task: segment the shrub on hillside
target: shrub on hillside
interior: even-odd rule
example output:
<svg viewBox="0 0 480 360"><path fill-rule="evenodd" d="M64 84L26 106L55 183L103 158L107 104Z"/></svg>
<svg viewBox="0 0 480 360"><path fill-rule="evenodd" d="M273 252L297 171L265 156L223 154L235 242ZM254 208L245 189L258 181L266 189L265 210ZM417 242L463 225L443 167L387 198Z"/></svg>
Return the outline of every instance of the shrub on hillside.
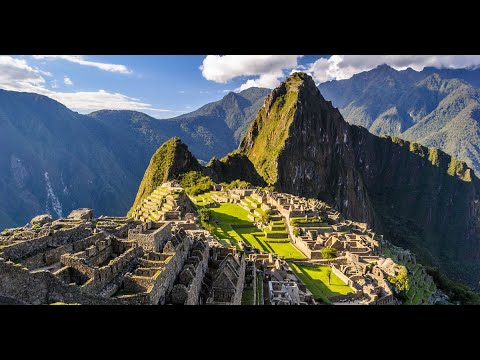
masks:
<svg viewBox="0 0 480 360"><path fill-rule="evenodd" d="M180 179L180 184L185 190L187 194L195 196L206 192L210 190L214 184L211 178L197 171L191 171L182 175Z"/></svg>
<svg viewBox="0 0 480 360"><path fill-rule="evenodd" d="M337 257L337 249L333 248L325 248L321 250L322 258L325 259L332 259L336 257Z"/></svg>
<svg viewBox="0 0 480 360"><path fill-rule="evenodd" d="M203 208L199 210L200 216L201 221L208 222L210 222L211 218L211 210L207 208Z"/></svg>
<svg viewBox="0 0 480 360"><path fill-rule="evenodd" d="M410 288L410 286L408 278L408 272L406 267L404 266L396 266L396 275L394 276L388 276L387 279L399 292L406 291Z"/></svg>
<svg viewBox="0 0 480 360"><path fill-rule="evenodd" d="M252 184L246 181L243 181L238 179L228 183L230 184L222 183L225 189L235 189L233 188L247 189L252 188Z"/></svg>

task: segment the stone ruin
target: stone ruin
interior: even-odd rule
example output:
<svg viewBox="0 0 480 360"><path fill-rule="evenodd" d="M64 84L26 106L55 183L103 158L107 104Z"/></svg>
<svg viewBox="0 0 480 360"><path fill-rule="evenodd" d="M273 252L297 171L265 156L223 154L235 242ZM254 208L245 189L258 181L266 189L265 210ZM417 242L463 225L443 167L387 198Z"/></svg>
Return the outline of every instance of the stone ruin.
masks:
<svg viewBox="0 0 480 360"><path fill-rule="evenodd" d="M94 217L91 209L77 209L64 219L53 220L48 214L36 216L27 226L4 230L0 235L0 303L23 304L109 304L240 305L245 290L253 294L253 305L316 304L312 294L291 269L287 262L274 254L267 254L240 242L239 249L223 247L212 234L200 227L190 201L181 187L175 183L164 183L132 211L131 217ZM386 277L396 275L397 261L415 264L415 257L408 251L395 247L395 259L380 257L379 246L387 243L382 236L375 234L366 224L346 220L336 211L321 201L255 189L234 189L227 192L228 198L218 194L219 200L233 202L249 209L253 219L258 218L257 209L268 210L276 220L285 219L286 230L293 244L307 257L303 260L292 260L297 264L307 266L325 265L352 289L353 294L336 296L330 299L334 303L348 298L364 304L398 304ZM337 258L323 260L321 252L324 248L337 248ZM419 271L416 281L425 281L426 275ZM295 226L299 235L292 234Z"/></svg>
<svg viewBox="0 0 480 360"><path fill-rule="evenodd" d="M162 221L147 220L143 221L129 217L105 217L93 218L93 212L88 209L77 209L66 218L55 221L48 215L36 216L27 227L4 230L0 236L0 298L3 302L19 304L47 304L56 303L79 304L156 304L161 305L166 304L185 305L219 303L225 304L238 303L243 291L244 265L243 255L231 249L211 248L212 236L196 224L194 213L187 213L183 221L180 216Z"/></svg>

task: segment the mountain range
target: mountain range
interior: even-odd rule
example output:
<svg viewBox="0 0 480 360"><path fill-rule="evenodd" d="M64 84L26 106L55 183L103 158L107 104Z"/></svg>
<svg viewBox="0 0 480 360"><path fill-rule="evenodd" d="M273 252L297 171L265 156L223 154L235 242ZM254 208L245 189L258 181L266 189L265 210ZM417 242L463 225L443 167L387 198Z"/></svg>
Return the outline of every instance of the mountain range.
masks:
<svg viewBox="0 0 480 360"><path fill-rule="evenodd" d="M235 149L241 137L261 106L270 89L251 88L239 93L229 93L221 100L204 106L194 112L169 119L156 119L140 112L104 110L85 115L74 112L50 98L36 94L0 90L0 173L0 228L23 225L37 213L49 213L56 217L68 214L73 209L80 207L91 207L99 214L125 215L133 201L137 187L152 155L161 144L172 136L181 136L196 156L206 162L214 156L223 156Z"/></svg>
<svg viewBox="0 0 480 360"><path fill-rule="evenodd" d="M303 73L293 73L268 96L237 149L220 160L213 160L203 168L178 138L171 139L160 148L150 162L137 195L137 202L163 181L174 178L187 171L198 170L218 181L230 181L234 172L239 179L249 181L256 185L272 185L277 191L321 199L332 205L348 218L367 223L393 243L412 250L423 263L439 267L450 276L473 285L478 281L480 252L480 181L466 164L434 148L429 148L391 136L377 136L370 133L365 128L347 123L337 109L321 95L312 78Z"/></svg>
<svg viewBox="0 0 480 360"><path fill-rule="evenodd" d="M0 227L22 225L35 214L46 211L57 217L77 207L92 207L100 214L122 215L127 212L134 198L137 185L141 180L149 159L162 143L174 136L179 136L203 165L213 158L214 167L224 167L223 163L218 160L236 148L270 91L262 88L251 88L239 93L229 93L223 99L206 105L195 111L169 119L156 119L140 112L128 111L102 110L84 116L72 111L59 103L41 95L0 90L0 170L4 175L0 180ZM478 173L480 164L479 98L480 70L427 68L418 72L411 69L398 71L385 64L372 70L355 75L350 79L323 83L319 87L326 99L332 101L349 123L362 126L377 135L386 134L440 149L465 162ZM229 161L243 167L237 156L230 156ZM229 175L235 178L236 170Z"/></svg>
<svg viewBox="0 0 480 360"><path fill-rule="evenodd" d="M384 64L374 69L355 75L349 79L322 83L319 87L325 98L332 101L349 123L365 127L372 133L378 135L391 135L429 147L435 147L467 163L476 173L480 175L480 88L480 70L456 69L437 69L428 67L418 72L409 68L400 72Z"/></svg>

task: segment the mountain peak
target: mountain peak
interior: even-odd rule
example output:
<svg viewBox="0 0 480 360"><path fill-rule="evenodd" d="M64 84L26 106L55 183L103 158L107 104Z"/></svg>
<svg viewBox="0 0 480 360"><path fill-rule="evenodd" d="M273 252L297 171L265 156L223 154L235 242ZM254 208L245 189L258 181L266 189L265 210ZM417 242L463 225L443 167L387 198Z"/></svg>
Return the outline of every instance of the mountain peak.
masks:
<svg viewBox="0 0 480 360"><path fill-rule="evenodd" d="M375 70L381 70L385 71L385 70L389 71L393 70L396 71L398 70L396 70L392 67L389 65L385 63L379 65L373 70L377 69Z"/></svg>
<svg viewBox="0 0 480 360"><path fill-rule="evenodd" d="M351 134L348 124L344 121L337 109L324 99L311 77L304 73L293 73L284 80L267 98L263 107L250 127L238 149L238 153L247 157L267 184L272 185L279 191L319 198L334 204L339 208L363 221L371 221L373 217L367 196L362 186L362 179L354 169L354 156L349 145ZM348 198L347 203L340 200ZM355 209L363 209L357 213ZM339 189L334 190L339 183Z"/></svg>
<svg viewBox="0 0 480 360"><path fill-rule="evenodd" d="M168 140L160 146L152 157L146 170L135 199L132 209L136 207L143 199L147 197L159 186L163 183L174 178L183 173L194 170L200 170L201 166L188 149L187 145L182 142L180 138L175 136Z"/></svg>

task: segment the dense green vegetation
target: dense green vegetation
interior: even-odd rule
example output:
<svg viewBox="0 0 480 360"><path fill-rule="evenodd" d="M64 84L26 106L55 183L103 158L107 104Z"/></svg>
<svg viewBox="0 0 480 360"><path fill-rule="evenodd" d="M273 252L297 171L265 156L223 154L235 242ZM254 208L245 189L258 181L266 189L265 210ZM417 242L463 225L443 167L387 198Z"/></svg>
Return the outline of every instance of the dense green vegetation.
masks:
<svg viewBox="0 0 480 360"><path fill-rule="evenodd" d="M407 268L404 266L396 266L396 271L397 271L395 276L388 276L387 279L391 284L395 286L398 291L408 291L410 287L409 283L408 274Z"/></svg>
<svg viewBox="0 0 480 360"><path fill-rule="evenodd" d="M228 183L221 183L221 184L224 188L228 190L237 188L242 189L247 189L252 188L252 184L246 181L243 181L238 179Z"/></svg>
<svg viewBox="0 0 480 360"><path fill-rule="evenodd" d="M180 176L180 184L185 190L187 194L192 195L198 195L210 191L212 187L215 183L213 182L211 178L198 171L191 171L184 174Z"/></svg>
<svg viewBox="0 0 480 360"><path fill-rule="evenodd" d="M322 258L325 259L332 259L336 257L337 257L337 249L333 248L324 248L321 250Z"/></svg>
<svg viewBox="0 0 480 360"><path fill-rule="evenodd" d="M321 299L324 303L329 303L329 297L337 295L344 295L352 292L352 289L335 275L332 273L329 274L330 267L326 266L317 266L313 267L309 266L298 265L290 261L289 264L292 269L302 281L306 284L307 288L311 291L315 299Z"/></svg>
<svg viewBox="0 0 480 360"><path fill-rule="evenodd" d="M210 222L211 220L211 210L207 208L201 208L199 211L201 221Z"/></svg>
<svg viewBox="0 0 480 360"><path fill-rule="evenodd" d="M260 110L250 129L255 128L259 129L258 134L251 148L247 148L247 144L242 142L240 146L240 151L246 154L254 165L257 171L265 180L270 185L275 184L277 177L277 173L276 160L284 147L286 138L288 138L290 125L293 121L298 93L298 87L303 81L302 74L297 73L288 77L282 88L268 110L268 116L264 107Z"/></svg>
<svg viewBox="0 0 480 360"><path fill-rule="evenodd" d="M465 305L480 305L480 294L473 291L468 287L460 283L454 281L450 279L441 272L440 272L438 268L432 267L427 267L427 273L433 278L435 283L439 289L443 291L449 298L451 302L455 303L459 303Z"/></svg>

